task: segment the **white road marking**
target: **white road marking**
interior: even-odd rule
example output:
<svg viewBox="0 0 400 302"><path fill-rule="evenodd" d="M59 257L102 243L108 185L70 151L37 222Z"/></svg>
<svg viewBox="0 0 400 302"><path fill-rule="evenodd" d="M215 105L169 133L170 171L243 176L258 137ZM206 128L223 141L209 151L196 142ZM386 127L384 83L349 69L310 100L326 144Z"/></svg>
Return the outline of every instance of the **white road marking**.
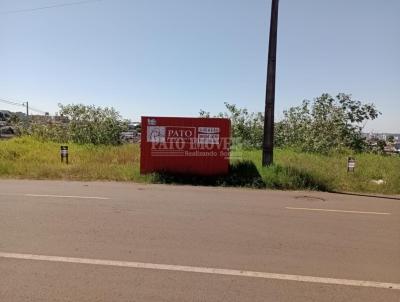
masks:
<svg viewBox="0 0 400 302"><path fill-rule="evenodd" d="M50 195L32 194L24 194L24 196L31 197L40 197L57 198L62 198L79 199L92 199L103 200L107 200L111 198L106 197L85 196L72 196L54 195Z"/></svg>
<svg viewBox="0 0 400 302"><path fill-rule="evenodd" d="M286 207L286 209L291 210L295 210L314 211L333 212L345 213L362 214L385 215L391 215L391 213L375 212L357 211L341 210L329 209L325 209L307 208L302 208L290 207Z"/></svg>
<svg viewBox="0 0 400 302"><path fill-rule="evenodd" d="M400 290L400 283L391 283L343 279L317 277L309 276L284 274L250 271L230 269L226 269L202 267L186 266L148 263L108 260L64 257L13 253L4 253L0 252L0 258L29 260L55 262L93 265L108 266L131 268L185 272L221 275L258 278L290 281L307 282L325 284L350 286L376 288L393 289Z"/></svg>

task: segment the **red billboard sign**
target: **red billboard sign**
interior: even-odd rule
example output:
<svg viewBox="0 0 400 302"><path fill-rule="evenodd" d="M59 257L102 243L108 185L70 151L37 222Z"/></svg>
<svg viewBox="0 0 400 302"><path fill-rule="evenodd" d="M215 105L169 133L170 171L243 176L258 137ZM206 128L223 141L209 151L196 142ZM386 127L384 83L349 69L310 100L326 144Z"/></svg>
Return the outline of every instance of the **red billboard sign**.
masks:
<svg viewBox="0 0 400 302"><path fill-rule="evenodd" d="M216 175L228 173L229 165L230 125L230 119L214 118L183 118L161 117L142 117L141 150L141 173L162 172L167 172L200 175Z"/></svg>

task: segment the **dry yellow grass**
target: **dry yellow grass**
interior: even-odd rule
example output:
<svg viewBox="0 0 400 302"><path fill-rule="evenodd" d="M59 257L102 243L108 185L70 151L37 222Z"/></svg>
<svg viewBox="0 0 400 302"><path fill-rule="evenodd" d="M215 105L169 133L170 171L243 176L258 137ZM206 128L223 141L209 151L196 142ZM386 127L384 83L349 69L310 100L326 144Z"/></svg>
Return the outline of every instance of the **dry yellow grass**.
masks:
<svg viewBox="0 0 400 302"><path fill-rule="evenodd" d="M144 181L149 177L142 177L139 172L140 156L138 145L106 146L101 146L69 144L69 165L60 163L60 144L49 142L43 142L27 137L23 137L10 140L0 141L0 177L5 178L53 179L88 180Z"/></svg>

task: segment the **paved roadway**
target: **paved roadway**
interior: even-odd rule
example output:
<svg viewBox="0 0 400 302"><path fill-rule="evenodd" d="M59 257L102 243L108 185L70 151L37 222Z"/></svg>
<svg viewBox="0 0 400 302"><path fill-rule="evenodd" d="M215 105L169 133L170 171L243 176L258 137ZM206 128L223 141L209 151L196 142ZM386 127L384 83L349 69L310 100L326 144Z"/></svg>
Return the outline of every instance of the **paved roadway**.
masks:
<svg viewBox="0 0 400 302"><path fill-rule="evenodd" d="M141 301L226 301L230 302L285 301L400 301L400 200L385 199L310 192L286 192L175 186L47 181L15 181L1 180L0 185L0 301Z"/></svg>

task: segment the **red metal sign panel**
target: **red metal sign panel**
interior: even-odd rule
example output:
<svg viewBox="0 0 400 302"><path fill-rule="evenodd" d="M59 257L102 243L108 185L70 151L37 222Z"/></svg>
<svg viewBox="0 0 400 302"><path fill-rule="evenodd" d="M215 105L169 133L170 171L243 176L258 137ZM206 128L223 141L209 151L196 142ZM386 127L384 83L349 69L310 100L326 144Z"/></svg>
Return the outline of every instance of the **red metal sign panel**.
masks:
<svg viewBox="0 0 400 302"><path fill-rule="evenodd" d="M162 117L142 117L141 148L141 164L140 169L142 174L154 172L167 172L198 175L218 175L228 173L229 167L230 119L214 118L184 118Z"/></svg>

